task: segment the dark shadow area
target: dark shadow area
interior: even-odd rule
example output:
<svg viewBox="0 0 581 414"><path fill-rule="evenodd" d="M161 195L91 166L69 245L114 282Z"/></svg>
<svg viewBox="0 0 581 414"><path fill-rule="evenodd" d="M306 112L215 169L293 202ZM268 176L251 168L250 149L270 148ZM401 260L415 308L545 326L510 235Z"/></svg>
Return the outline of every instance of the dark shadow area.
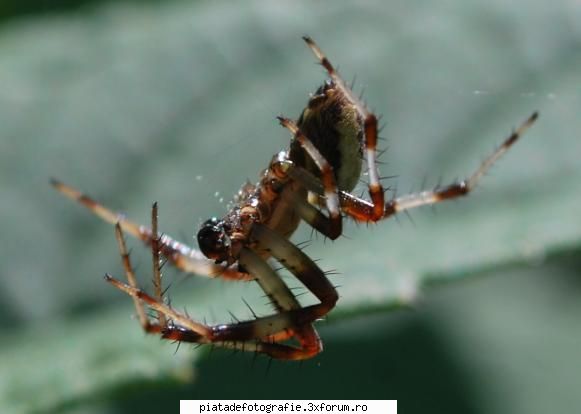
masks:
<svg viewBox="0 0 581 414"><path fill-rule="evenodd" d="M555 283L562 291L565 296L575 302L581 294L581 251L574 249L570 251L566 251L549 258L548 263L553 266L553 268L549 268L547 273L552 274L558 274L561 276L553 279Z"/></svg>
<svg viewBox="0 0 581 414"><path fill-rule="evenodd" d="M0 2L0 23L9 19L17 17L25 17L37 15L46 15L66 11L75 11L86 5L93 4L104 3L106 0L4 0ZM133 0L134 3L156 2L160 0Z"/></svg>
<svg viewBox="0 0 581 414"><path fill-rule="evenodd" d="M347 322L351 325L365 326L365 334L357 335L358 328L342 331L335 340L331 339L326 342L326 350L319 358L302 363L273 361L270 365L265 358L258 358L253 362L252 356L215 351L210 357L202 360L196 371L199 379L195 384L176 387L144 387L139 390L133 385L127 390L131 397L117 402L118 412L157 413L170 407L178 409L178 399L397 399L401 408L407 413L446 412L479 413L478 408L473 404L475 391L469 385L468 376L449 353L444 341L427 321L418 313L397 313L397 319L394 315L369 317ZM335 327L329 327L323 334L332 338Z"/></svg>
<svg viewBox="0 0 581 414"><path fill-rule="evenodd" d="M13 305L6 295L6 292L0 290L0 328L2 328L3 334L0 334L0 338L5 335L12 335L10 332L10 328L17 326L25 322L24 318L16 311Z"/></svg>
<svg viewBox="0 0 581 414"><path fill-rule="evenodd" d="M273 361L247 354L216 350L205 355L194 367L195 381L188 385L174 378L146 379L103 390L96 395L82 397L58 407L54 412L75 412L79 407L98 406L103 412L124 413L141 413L178 412L179 399L397 399L403 413L443 412L477 414L488 412L484 401L493 406L506 398L505 404L518 404L518 397L504 397L490 383L496 381L494 376L482 377L483 373L497 365L497 373L502 376L505 369L512 377L508 384L515 383L534 391L546 374L531 369L531 357L545 365L548 374L562 363L552 350L561 348L566 355L571 355L571 339L564 338L547 341L552 348L548 350L538 340L530 346L514 347L510 339L521 340L518 332L535 333L560 320L563 313L575 311L568 303L577 303L581 277L581 256L577 250L548 257L544 262L524 267L507 266L507 272L499 272L497 277L473 277L466 281L426 292L425 300L416 311L396 311L371 315L343 317L328 323L319 323L321 336L325 341L325 351L316 358L302 363ZM519 316L533 315L534 320L523 319L518 329L505 321L503 316L515 313ZM538 389L539 401L552 394L550 386L547 390ZM483 322L483 338L476 333L479 328L474 322ZM500 335L497 340L490 341L492 331ZM494 349L496 354L488 356L487 349ZM574 376L574 371L565 370L565 374ZM492 318L492 324L485 318Z"/></svg>

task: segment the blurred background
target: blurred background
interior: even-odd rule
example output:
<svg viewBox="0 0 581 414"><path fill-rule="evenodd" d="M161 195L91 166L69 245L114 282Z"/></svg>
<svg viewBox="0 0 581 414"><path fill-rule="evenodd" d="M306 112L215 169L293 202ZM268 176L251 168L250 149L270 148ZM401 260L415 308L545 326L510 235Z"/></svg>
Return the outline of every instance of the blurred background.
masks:
<svg viewBox="0 0 581 414"><path fill-rule="evenodd" d="M73 413L178 412L179 398L351 398L398 399L401 412L526 413L581 410L581 196L580 129L581 6L575 1L474 1L419 4L402 1L237 2L173 1L3 1L0 7L0 405L3 413ZM326 321L318 323L326 351L304 363L285 363L226 352L172 345L144 335L133 318L132 301L103 282L104 272L123 276L112 228L56 193L47 184L55 176L147 225L152 201L159 201L161 230L189 244L203 219L226 213L228 201L246 179L255 181L274 153L288 146L289 136L274 120L279 113L295 118L325 75L299 37L310 34L374 110L383 117L382 175L397 175L385 183L402 194L466 176L511 130L537 109L541 114L539 121L491 172L471 198L417 211L374 226L346 226L346 237L331 243L302 228L292 241L313 240L306 251L326 270L336 269L341 301ZM215 322L250 317L241 297L263 314L269 311L255 286L187 276L165 268L173 303L199 318ZM129 240L139 276L146 288L151 277L149 253L136 240ZM393 302L408 304L405 310L392 311Z"/></svg>

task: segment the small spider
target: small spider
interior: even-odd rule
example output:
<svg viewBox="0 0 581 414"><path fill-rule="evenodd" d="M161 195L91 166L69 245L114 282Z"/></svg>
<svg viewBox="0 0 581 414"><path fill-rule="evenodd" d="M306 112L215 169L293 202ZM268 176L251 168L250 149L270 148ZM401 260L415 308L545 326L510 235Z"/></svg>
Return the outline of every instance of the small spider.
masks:
<svg viewBox="0 0 581 414"><path fill-rule="evenodd" d="M306 107L296 121L278 116L279 123L291 132L290 148L275 155L256 185L245 184L236 197L234 207L222 218L212 218L203 223L197 235L200 252L157 232L157 203L152 207L151 228L139 225L108 209L75 189L55 180L51 184L64 195L80 203L102 219L114 225L127 283L106 275L107 281L133 298L138 318L143 329L169 340L204 344L265 354L273 358L295 360L310 358L322 351L322 344L313 324L333 309L338 299L337 291L314 261L288 240L302 220L330 239L335 239L342 235L342 216L366 223L387 219L402 211L467 195L496 160L503 155L534 122L539 115L536 111L518 128L466 179L446 186L385 200L376 162L377 119L353 93L312 39L304 36L306 43L330 77L309 99ZM270 299L276 312L269 316L255 316L253 320L210 326L196 321L167 304L161 281L160 256L184 272L233 280L255 280ZM151 247L153 259L153 296L139 288L124 240L124 232L136 237ZM303 307L268 261L272 258L279 262L316 296L319 303ZM364 158L367 164L369 201L351 194L361 174ZM155 319L146 314L146 306L155 311Z"/></svg>

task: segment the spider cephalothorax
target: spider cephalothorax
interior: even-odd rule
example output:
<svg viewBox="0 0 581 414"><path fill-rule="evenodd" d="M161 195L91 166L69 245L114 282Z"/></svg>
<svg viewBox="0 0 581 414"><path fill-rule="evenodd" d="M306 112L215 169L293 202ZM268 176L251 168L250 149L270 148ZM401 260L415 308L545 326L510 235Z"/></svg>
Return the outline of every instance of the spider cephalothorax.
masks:
<svg viewBox="0 0 581 414"><path fill-rule="evenodd" d="M212 218L204 222L197 235L200 252L157 232L157 204L152 208L152 229L140 226L104 207L80 192L57 181L52 184L66 196L79 202L106 221L114 224L127 280L127 284L106 275L106 280L132 297L142 326L146 332L158 334L165 339L195 343L210 343L221 347L255 352L282 359L305 359L315 355L323 349L313 323L327 314L335 305L338 299L337 292L318 265L288 239L302 220L327 237L334 239L342 235L342 220L344 216L359 222L376 222L413 208L467 195L496 160L511 147L538 116L535 112L517 129L467 179L434 189L386 200L376 164L377 118L357 99L313 40L305 36L306 42L330 77L312 96L296 122L284 117L277 118L292 134L290 146L274 156L256 184L244 184L230 210L222 219ZM229 324L206 325L167 305L161 283L160 254L176 267L186 272L233 280L255 280L270 299L274 309L274 314ZM129 233L151 246L153 259L153 278L155 291L153 296L138 288L122 233ZM318 303L303 307L272 265L270 258L274 259L296 277L318 299ZM368 183L368 200L349 194L359 179L362 167L362 159L366 160ZM153 319L145 313L145 305L156 313Z"/></svg>
<svg viewBox="0 0 581 414"><path fill-rule="evenodd" d="M208 259L214 260L216 264L228 261L230 248L232 244L229 234L229 228L223 220L213 217L204 222L197 234L197 239L200 250Z"/></svg>

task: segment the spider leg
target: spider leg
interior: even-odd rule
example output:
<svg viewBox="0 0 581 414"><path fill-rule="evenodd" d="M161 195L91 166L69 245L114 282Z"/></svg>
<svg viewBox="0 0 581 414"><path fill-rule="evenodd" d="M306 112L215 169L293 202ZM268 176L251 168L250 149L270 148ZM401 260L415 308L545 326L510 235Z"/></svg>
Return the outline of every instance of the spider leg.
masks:
<svg viewBox="0 0 581 414"><path fill-rule="evenodd" d="M204 325L194 321L185 315L173 309L168 305L149 295L141 289L129 285L118 280L107 274L105 276L105 280L134 298L145 303L155 311L164 315L174 323L184 327L190 331L194 332L202 339L210 336L211 332L210 328ZM159 327L163 331L166 327Z"/></svg>
<svg viewBox="0 0 581 414"><path fill-rule="evenodd" d="M323 192L325 199L326 207L329 213L329 217L324 216L320 211L316 210L318 214L306 207L304 202L296 202L295 204L299 209L299 214L303 215L304 219L328 237L334 240L340 236L342 232L342 218L339 205L338 192L332 167L310 140L304 134L292 120L282 117L278 117L279 122L293 134L294 138L311 158L315 163L321 173L322 178Z"/></svg>
<svg viewBox="0 0 581 414"><path fill-rule="evenodd" d="M495 152L491 154L469 178L442 188L420 192L393 199L385 203L384 198L384 190L380 183L376 159L377 131L377 119L353 93L315 42L309 37L304 36L304 40L328 73L331 79L357 111L362 120L365 138L365 146L368 169L370 202L343 192L339 193L342 210L357 221L372 222L387 218L396 213L420 206L437 203L446 200L466 195L473 190L482 177L490 168L518 139L534 122L538 116L537 112L533 113L518 129L513 132Z"/></svg>
<svg viewBox="0 0 581 414"><path fill-rule="evenodd" d="M122 230L120 225L118 222L115 226L115 233L118 244L124 270L130 287L137 289L138 287L137 280L131 265L129 255ZM132 297L140 324L145 332L150 333L157 333L161 332L161 327L160 323L152 323L147 315L142 302L136 297ZM165 325L165 318L163 320ZM158 316L163 314L158 314Z"/></svg>
<svg viewBox="0 0 581 414"><path fill-rule="evenodd" d="M271 166L271 170L278 171L280 179L284 181L289 178L299 183L306 189L317 197L317 204L321 207L329 208L329 199L335 198L337 194L337 190L332 185L332 189L326 189L323 183L320 179L304 168L298 167L291 161L287 157L286 153L280 153ZM333 240L337 238L341 235L342 225L342 215L334 213L333 215L326 216L317 208L291 189L281 193L281 197L294 208L295 212L308 224L327 237Z"/></svg>
<svg viewBox="0 0 581 414"><path fill-rule="evenodd" d="M237 323L210 327L212 333L205 340L220 345L235 343L248 343L253 340L259 340L260 350L253 349L257 352L264 352L275 358L290 359L302 359L312 357L322 350L321 341L311 323L322 317L333 308L338 298L336 290L315 263L289 241L263 225L257 223L253 225L252 235L262 250L266 250L298 278L322 303L302 308L294 296L273 269L253 250L246 248L242 249L239 260L257 279L280 313ZM163 338L189 342L201 342L197 335L192 335L180 328L171 326L163 331ZM290 347L276 342L295 337L299 342L300 348ZM143 295L139 298L145 301L153 308L157 309L167 305L151 302L152 298ZM128 289L117 286L131 295L138 294Z"/></svg>
<svg viewBox="0 0 581 414"><path fill-rule="evenodd" d="M188 273L213 277L219 277L230 280L253 280L252 276L224 266L216 264L205 257L202 253L179 242L166 235L157 236L159 250L164 257L178 269ZM112 211L76 189L52 178L51 183L55 189L68 198L81 204L104 221L114 225L118 223L123 231L141 240L147 245L151 245L154 238L152 230L145 226L137 224L127 219L120 213Z"/></svg>
<svg viewBox="0 0 581 414"><path fill-rule="evenodd" d="M295 211L301 218L303 220L322 234L327 237L333 240L337 238L332 221L329 217L325 216L321 211L295 192L293 191L285 191L281 194L283 199L290 204L292 204Z"/></svg>
<svg viewBox="0 0 581 414"><path fill-rule="evenodd" d="M304 168L298 167L291 161L287 157L286 153L281 153L276 157L271 166L271 170L279 172L279 178L284 181L289 178L299 183L306 189L317 197L317 204L328 209L334 205L328 201L337 198L337 190L335 186L333 177L327 180L327 188L320 179ZM342 216L338 213L334 213L327 216L312 204L306 200L296 192L291 189L281 193L281 197L294 208L295 212L306 222L312 227L327 237L333 240L337 238L341 235L342 227ZM324 158L314 147L315 154L324 160ZM307 137L304 142L308 142Z"/></svg>
<svg viewBox="0 0 581 414"><path fill-rule="evenodd" d="M384 193L384 189L379 180L379 173L376 161L377 155L377 140L378 136L377 125L377 117L367 109L365 105L356 97L318 46L310 37L305 36L303 39L307 44L326 71L336 86L353 106L362 120L365 140L365 148L369 180L368 189L373 206L368 221L377 221L382 219L384 215L384 207L385 200Z"/></svg>
<svg viewBox="0 0 581 414"><path fill-rule="evenodd" d="M519 138L538 118L538 113L534 112L531 116L524 121L517 129L513 131L495 151L487 157L473 173L466 179L446 186L398 197L391 200L386 203L384 208L383 219L388 218L397 213L421 206L433 204L467 195L476 187L482 177L491 167ZM342 210L356 220L366 222L374 220L374 205L365 200L356 197L348 193L340 192L339 197L341 201Z"/></svg>
<svg viewBox="0 0 581 414"><path fill-rule="evenodd" d="M299 347L273 341L255 340L239 340L219 341L211 342L212 345L222 348L248 352L253 352L257 354L264 354L274 359L287 360L302 360L312 358L322 350L320 343L320 338L313 328L308 337L304 335ZM162 339L168 339L182 342L207 344L207 342L200 341L199 337L195 332L180 328L173 327L163 334Z"/></svg>
<svg viewBox="0 0 581 414"><path fill-rule="evenodd" d="M124 265L129 284L124 283L106 274L106 281L133 297L142 328L149 333L161 333L163 339L199 343L211 343L220 347L264 353L274 358L285 359L304 359L316 355L322 349L319 337L313 326L309 323L299 325L292 323L294 313L302 311L300 305L294 296L276 273L258 254L247 248L243 249L240 260L252 273L257 275L257 279L265 292L272 300L280 314L227 325L208 326L195 321L164 303L162 297L153 297L137 287L137 283L123 239L121 227L117 225L116 230ZM142 302L158 313L158 323L151 323L145 314ZM290 338L297 338L300 347L277 343ZM167 320L172 321L168 325Z"/></svg>
<svg viewBox="0 0 581 414"><path fill-rule="evenodd" d="M249 270L250 273L256 276L256 280L267 296L271 299L272 303L279 312L291 311L301 309L301 306L295 296L281 278L263 258L253 251L249 249L244 249L240 257L240 263ZM304 357L314 356L322 350L321 342L317 332L311 323L299 326L288 327L282 331L272 334L267 337L262 339L270 343L281 342L291 338L295 338L299 341ZM260 226L262 225L256 224L253 226Z"/></svg>
<svg viewBox="0 0 581 414"><path fill-rule="evenodd" d="M288 270L308 289L315 295L320 302L319 304L311 305L300 309L287 312L291 318L294 326L300 326L309 323L326 315L335 305L338 299L338 295L336 289L327 278L322 270L301 250L288 240L266 226L257 223L252 227L251 237L258 243L258 247L266 251L276 259Z"/></svg>
<svg viewBox="0 0 581 414"><path fill-rule="evenodd" d="M161 239L158 235L158 211L157 202L155 202L152 207L151 217L152 227L152 235L154 235L151 239L152 262L153 276L153 283L155 295L158 301L163 302L163 296L161 268L160 255L160 243ZM166 326L166 319L164 314L158 311L158 324L161 326Z"/></svg>
<svg viewBox="0 0 581 414"><path fill-rule="evenodd" d="M326 216L316 207L305 199L295 191L291 189L288 191L283 191L281 197L288 203L292 205L295 211L302 219L319 232L333 241L342 234L337 232L337 227L331 216ZM316 177L307 170L296 166L290 160L282 160L281 163L285 164L284 168L288 177L299 183L318 198L317 201L320 207L327 207L327 202L326 191L320 179ZM343 220L340 215L339 219Z"/></svg>

